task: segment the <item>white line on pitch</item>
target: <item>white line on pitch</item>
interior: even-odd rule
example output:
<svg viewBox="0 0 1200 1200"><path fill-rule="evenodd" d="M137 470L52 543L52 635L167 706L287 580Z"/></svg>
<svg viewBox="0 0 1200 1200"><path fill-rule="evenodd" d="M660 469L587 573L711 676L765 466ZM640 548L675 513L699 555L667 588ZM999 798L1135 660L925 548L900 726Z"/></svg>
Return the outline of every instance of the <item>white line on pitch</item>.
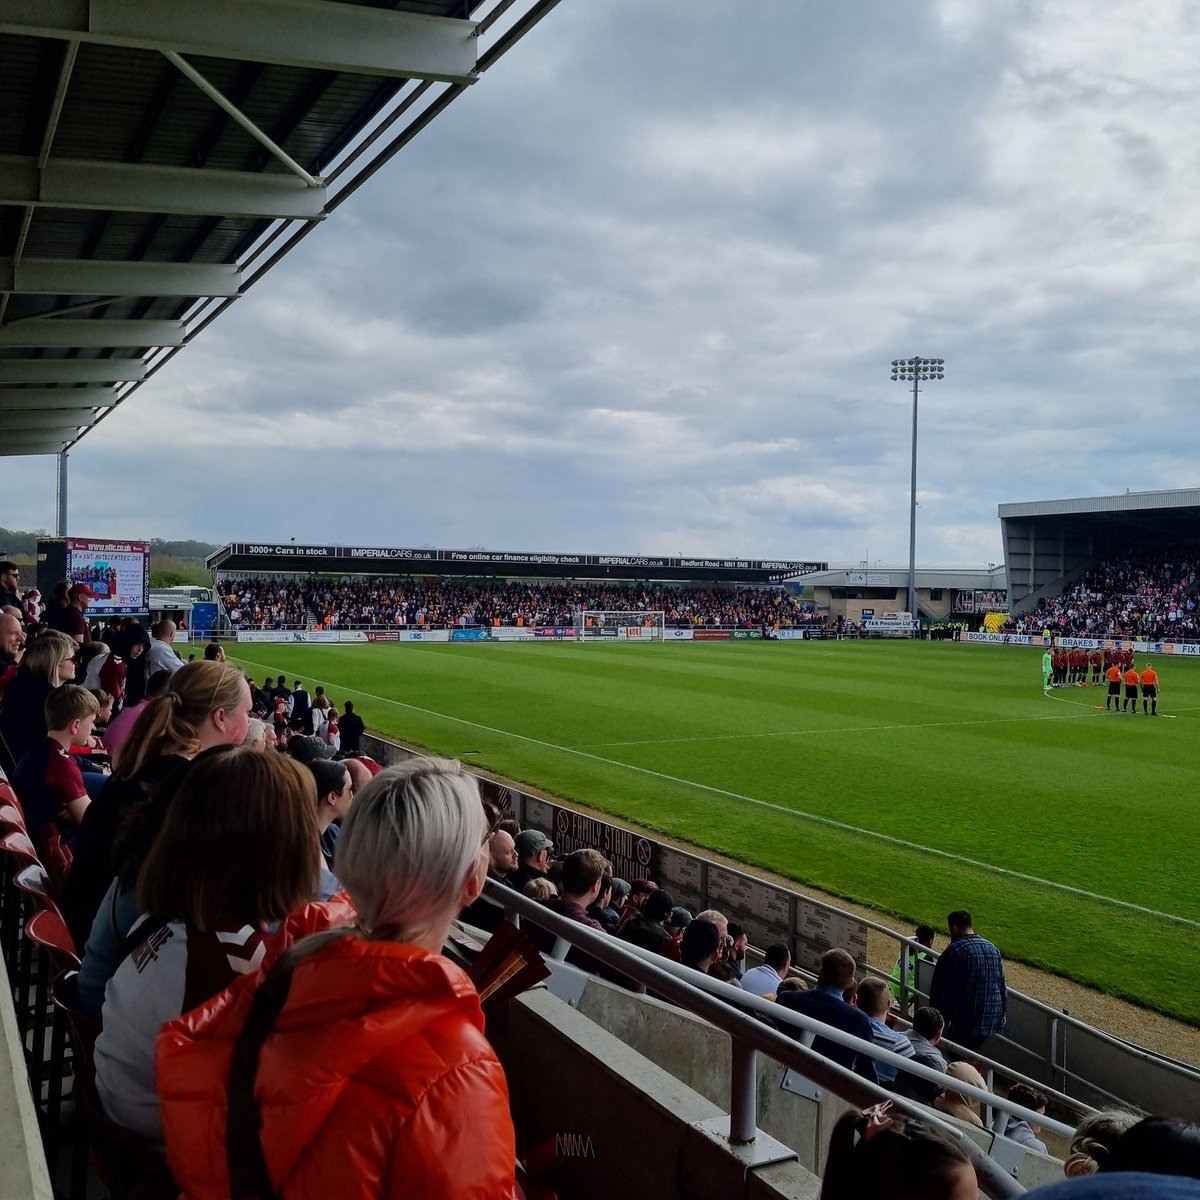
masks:
<svg viewBox="0 0 1200 1200"><path fill-rule="evenodd" d="M949 852L929 847L904 839L754 797L550 742L364 691L324 678L322 683L356 695L483 731L605 764L771 810L789 816L982 870L1198 929L1200 922L1184 917ZM264 664L242 659L250 665L270 669ZM1068 718L1031 718L1031 720L1051 720Z"/></svg>
<svg viewBox="0 0 1200 1200"><path fill-rule="evenodd" d="M1075 715L982 719L965 721L925 722L884 725L822 728L798 730L670 738L661 738L631 741L600 743L582 743L580 747L599 748L614 748L634 746L750 739L810 736L850 733L869 733L936 728L1068 720L1092 714L1079 713Z"/></svg>

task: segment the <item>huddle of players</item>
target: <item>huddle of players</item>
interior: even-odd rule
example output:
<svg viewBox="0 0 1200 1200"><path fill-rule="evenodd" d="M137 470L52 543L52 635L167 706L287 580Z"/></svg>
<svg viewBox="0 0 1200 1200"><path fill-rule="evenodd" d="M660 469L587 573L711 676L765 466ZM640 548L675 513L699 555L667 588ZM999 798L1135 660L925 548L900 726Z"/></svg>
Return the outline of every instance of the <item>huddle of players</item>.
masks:
<svg viewBox="0 0 1200 1200"><path fill-rule="evenodd" d="M1093 649L1090 653L1084 649L1076 647L1071 649L1057 649L1050 652L1051 668L1051 687L1082 686L1086 684L1090 665L1092 676L1092 684L1098 687L1107 676L1107 671L1114 665L1124 671L1133 668L1133 654L1132 650Z"/></svg>
<svg viewBox="0 0 1200 1200"><path fill-rule="evenodd" d="M1136 711L1140 688L1144 714L1157 715L1158 673L1148 664L1140 674L1134 667L1133 651L1107 648L1088 651L1077 647L1072 649L1057 649L1049 652L1050 670L1045 687L1086 686L1089 666L1092 673L1092 685L1099 685L1103 680L1107 682L1106 711Z"/></svg>

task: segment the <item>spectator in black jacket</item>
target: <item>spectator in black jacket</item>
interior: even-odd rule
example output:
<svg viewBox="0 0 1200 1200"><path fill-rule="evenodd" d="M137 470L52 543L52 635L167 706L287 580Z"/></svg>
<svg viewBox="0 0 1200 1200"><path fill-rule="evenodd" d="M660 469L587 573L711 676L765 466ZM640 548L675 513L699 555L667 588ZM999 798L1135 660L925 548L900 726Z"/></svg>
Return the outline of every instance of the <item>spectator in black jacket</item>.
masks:
<svg viewBox="0 0 1200 1200"><path fill-rule="evenodd" d="M292 704L290 723L293 730L310 736L313 732L311 710L312 706L310 694L304 689L300 680L295 680L293 690L291 694Z"/></svg>
<svg viewBox="0 0 1200 1200"><path fill-rule="evenodd" d="M506 882L517 891L523 891L526 884L533 879L545 877L548 873L550 856L553 850L553 843L546 835L535 829L528 829L521 832L515 839L515 848L518 860L518 867L509 876Z"/></svg>
<svg viewBox="0 0 1200 1200"><path fill-rule="evenodd" d="M365 728L363 720L356 712L352 701L346 700L344 704L344 711L339 723L341 738L341 750L343 754L357 753L361 751L361 741Z"/></svg>
<svg viewBox="0 0 1200 1200"><path fill-rule="evenodd" d="M664 948L671 940L672 934L666 927L666 921L671 917L674 904L672 894L661 888L650 893L646 898L639 912L621 931L621 939L656 953L662 953Z"/></svg>

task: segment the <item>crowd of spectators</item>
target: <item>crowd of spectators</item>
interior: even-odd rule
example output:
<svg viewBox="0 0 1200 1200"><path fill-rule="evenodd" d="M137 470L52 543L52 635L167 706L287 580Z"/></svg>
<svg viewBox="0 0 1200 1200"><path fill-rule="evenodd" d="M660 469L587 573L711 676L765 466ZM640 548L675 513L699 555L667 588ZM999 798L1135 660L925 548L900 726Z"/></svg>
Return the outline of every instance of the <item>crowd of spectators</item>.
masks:
<svg viewBox="0 0 1200 1200"><path fill-rule="evenodd" d="M236 580L225 580L217 585L230 623L236 627L251 629L275 629L289 627L303 627L309 623L307 599L301 585L294 580L266 579L257 576Z"/></svg>
<svg viewBox="0 0 1200 1200"><path fill-rule="evenodd" d="M1128 553L1105 560L1057 596L1046 598L1032 611L1010 621L1005 628L1007 632L1039 634L1048 629L1053 636L1130 639L1151 641L1200 639L1200 613L1197 609L1196 582L1200 559L1177 550L1153 549L1138 553Z"/></svg>
<svg viewBox="0 0 1200 1200"><path fill-rule="evenodd" d="M127 622L77 641L58 629L28 627L21 614L0 609L0 668L6 681L0 724L25 738L12 775L25 826L82 955L78 1000L103 1026L95 1050L95 1090L105 1115L159 1157L169 1194L193 1198L248 1192L229 1170L258 1155L278 1195L510 1195L516 1145L504 1073L485 1036L479 998L469 977L442 954L453 920L495 930L504 911L483 893L486 876L535 897L560 916L667 958L945 1074L944 1086L931 1085L820 1036L812 1048L901 1096L929 1103L969 1124L981 1124L976 1068L943 1053L943 1035L975 1048L1004 1025L1003 974L996 948L973 932L969 912L950 914L951 945L937 961L929 1005L900 1020L887 979L858 975L855 959L840 947L825 952L811 986L793 971L787 945L769 945L760 965L747 968L748 932L714 908L693 915L652 879L622 881L599 851L583 848L555 857L553 839L484 805L476 781L457 763L425 758L385 770L361 754L362 720L347 701L341 714L327 695L280 676L257 685L215 651L185 664L173 648L169 621L139 638ZM899 1195L864 1185L910 1158L945 1182L920 1193L951 1200L974 1174L968 1159L941 1136L881 1109L847 1116L833 1134L824 1196ZM1173 1122L1123 1124L1095 1122L1069 1159L1079 1171L1154 1169L1155 1155L1182 1175L1196 1162L1195 1135ZM1036 1119L1048 1102L1038 1090L1016 1084L1007 1095L1031 1115L1007 1119L1006 1136L1034 1150L1045 1150ZM91 664L115 657L125 664L120 697L82 686ZM569 962L599 968L575 950Z"/></svg>
<svg viewBox="0 0 1200 1200"><path fill-rule="evenodd" d="M218 580L218 588L231 624L259 629L309 625L330 629L375 626L571 626L579 613L594 611L663 611L667 626L750 627L823 624L822 618L794 594L780 587L669 586L640 583L619 584L538 581L471 583L447 579L357 578L333 582L318 576L297 580L252 577Z"/></svg>

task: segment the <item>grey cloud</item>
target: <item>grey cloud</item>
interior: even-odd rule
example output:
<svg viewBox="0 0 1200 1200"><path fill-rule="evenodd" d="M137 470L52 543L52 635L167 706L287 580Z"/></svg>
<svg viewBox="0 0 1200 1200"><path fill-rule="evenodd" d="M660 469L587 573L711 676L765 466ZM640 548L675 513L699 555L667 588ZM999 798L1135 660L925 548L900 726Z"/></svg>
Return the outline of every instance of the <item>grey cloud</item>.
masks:
<svg viewBox="0 0 1200 1200"><path fill-rule="evenodd" d="M910 396L887 378L891 358L919 352L946 358L948 376L921 395L920 561L997 561L1000 553L996 503L1019 498L1194 484L1187 448L1200 432L1194 397L1196 117L1198 33L1176 4L1157 27L1114 5L982 6L963 0L858 7L738 6L704 0L687 10L612 0L561 6L384 171L72 456L74 525L84 532L149 531L220 539L240 535L670 552L811 555L842 561L906 559ZM4 459L8 525L52 521L53 466Z"/></svg>

